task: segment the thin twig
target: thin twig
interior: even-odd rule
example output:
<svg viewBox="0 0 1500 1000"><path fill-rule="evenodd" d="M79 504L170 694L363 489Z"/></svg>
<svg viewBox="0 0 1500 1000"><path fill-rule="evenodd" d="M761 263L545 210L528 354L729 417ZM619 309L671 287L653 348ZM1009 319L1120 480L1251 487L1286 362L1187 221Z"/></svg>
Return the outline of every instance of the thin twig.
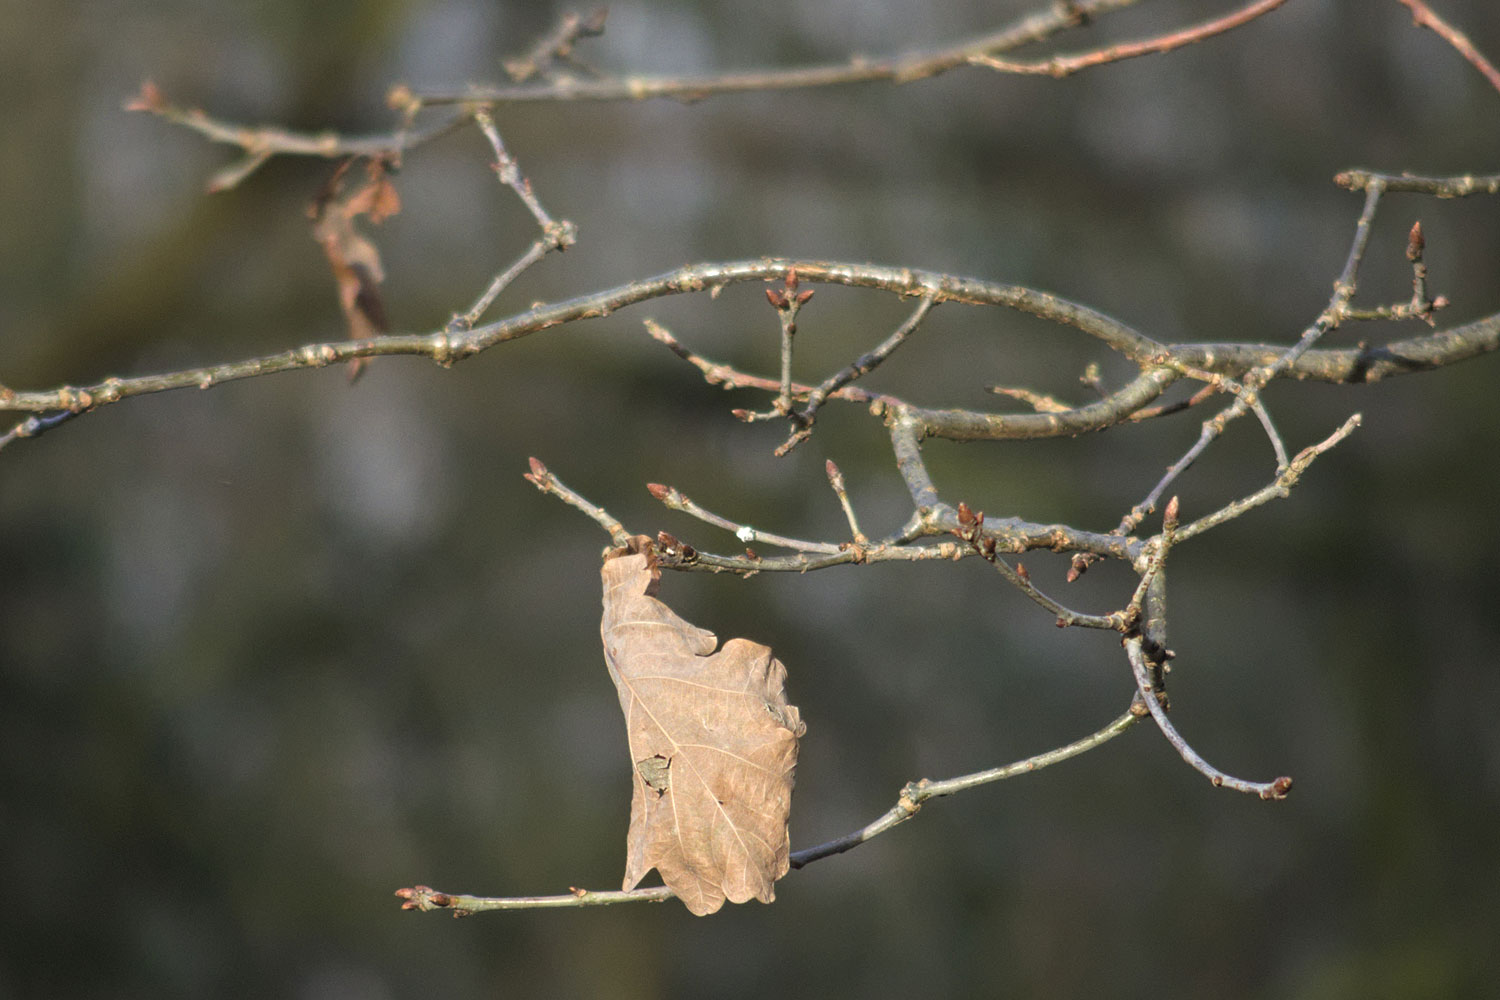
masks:
<svg viewBox="0 0 1500 1000"><path fill-rule="evenodd" d="M1065 413L1075 408L1050 395L1027 389L1023 387L992 385L986 387L989 392L1011 398L1027 404L1036 413Z"/></svg>
<svg viewBox="0 0 1500 1000"><path fill-rule="evenodd" d="M1127 711L1099 730L1075 742L1005 766L935 782L925 779L905 785L897 804L879 819L846 836L790 854L790 867L795 870L822 859L849 851L915 816L926 800L951 795L985 784L1037 771L1092 750L1122 734L1140 719L1134 711ZM575 888L565 895L518 897L488 897L447 893L421 885L397 890L395 895L403 901L401 909L425 912L442 909L460 917L480 912L521 909L600 906L636 902L661 902L675 897L673 891L664 886L622 891L592 891Z"/></svg>
<svg viewBox="0 0 1500 1000"><path fill-rule="evenodd" d="M534 194L531 184L522 174L517 163L508 153L487 109L479 109L474 112L474 120L490 144L496 155L497 159L493 166L501 183L511 188L526 206L544 233L550 233L558 226Z"/></svg>
<svg viewBox="0 0 1500 1000"><path fill-rule="evenodd" d="M545 235L537 238L523 254L505 270L496 276L468 311L451 319L447 329L452 332L461 332L471 329L488 310L500 293L527 269L540 260L555 247L554 242Z"/></svg>
<svg viewBox="0 0 1500 1000"><path fill-rule="evenodd" d="M554 220L537 198L529 180L523 176L516 161L510 156L488 110L480 109L474 112L475 123L490 144L496 156L493 168L502 184L512 189L535 219L542 233L519 258L495 277L467 312L453 317L448 326L450 332L459 332L471 329L480 319L501 292L527 269L553 250L563 251L577 242L577 227L569 220Z"/></svg>
<svg viewBox="0 0 1500 1000"><path fill-rule="evenodd" d="M1335 175L1334 184L1352 191L1365 191L1372 182L1379 182L1387 192L1427 194L1446 199L1500 193L1500 174L1489 175L1433 176L1420 176L1407 173L1394 174L1363 170L1348 170Z"/></svg>
<svg viewBox="0 0 1500 1000"><path fill-rule="evenodd" d="M665 886L619 891L594 891L575 888L567 895L520 897L486 897L442 892L423 885L395 890L395 895L403 900L401 909L425 912L444 909L459 918L480 912L521 909L601 906L633 902L662 902L676 897L674 892Z"/></svg>
<svg viewBox="0 0 1500 1000"><path fill-rule="evenodd" d="M761 543L808 553L837 554L843 551L839 545L829 543L806 541L759 530L749 525L727 519L700 506L676 488L654 483L648 485L648 491L668 509L679 511L733 534L746 545Z"/></svg>
<svg viewBox="0 0 1500 1000"><path fill-rule="evenodd" d="M1033 772L1096 748L1128 730L1140 717L1128 710L1103 728L1073 743L1006 766L936 782L925 779L904 786L896 805L880 817L859 830L820 845L793 853L790 857L791 868L798 869L821 859L846 852L901 824L915 816L926 800L954 794L984 784Z"/></svg>
<svg viewBox="0 0 1500 1000"><path fill-rule="evenodd" d="M523 476L541 491L555 496L584 513L601 526L610 536L613 543L618 546L626 545L631 537L620 522L601 507L595 505L565 485L552 474L541 461L534 457L529 460L531 471Z"/></svg>
<svg viewBox="0 0 1500 1000"><path fill-rule="evenodd" d="M1422 0L1397 0L1412 11L1414 24L1434 31L1483 75L1496 90L1500 92L1500 71L1481 53L1474 46L1467 36L1450 25L1438 15Z"/></svg>
<svg viewBox="0 0 1500 1000"><path fill-rule="evenodd" d="M1350 319L1399 320L1418 319L1435 328L1435 313L1449 304L1445 296L1430 297L1428 289L1428 269L1425 260L1425 240L1421 224L1419 220L1414 223L1409 231L1406 255L1413 269L1412 292L1411 298L1405 303L1362 310L1345 309L1345 318Z"/></svg>
<svg viewBox="0 0 1500 1000"><path fill-rule="evenodd" d="M13 441L25 438L35 438L79 415L85 411L63 410L57 413L45 414L33 414L20 421L7 432L0 436L0 450Z"/></svg>
<svg viewBox="0 0 1500 1000"><path fill-rule="evenodd" d="M986 54L977 54L969 58L969 63L1008 73L1043 75L1061 78L1085 69L1151 54L1166 53L1234 29L1281 6L1287 0L1257 0L1239 10L1205 23L1142 41L1118 44L1095 50L1071 55L1059 55L1043 60L1028 62L1009 61Z"/></svg>
<svg viewBox="0 0 1500 1000"><path fill-rule="evenodd" d="M854 545L862 548L868 545L868 539L861 530L850 500L842 473L832 459L825 461L825 470L831 486L839 501L851 531L852 540Z"/></svg>
<svg viewBox="0 0 1500 1000"><path fill-rule="evenodd" d="M349 137L333 131L303 132L270 126L250 126L218 120L201 110L175 106L149 81L125 104L126 110L145 111L204 135L210 141L237 146L245 152L245 159L215 176L216 190L234 185L276 154L330 158L394 155L445 135L469 121L477 109L510 102L638 101L654 98L697 100L715 94L821 87L881 80L902 83L928 78L968 64L971 55L1009 51L1086 24L1104 13L1133 5L1138 0L1070 0L1029 16L1008 27L934 51L909 53L882 59L855 56L840 64L758 72L727 73L700 77L629 76L582 80L556 75L544 83L519 82L503 87L472 87L460 92L416 91L403 85L392 88L386 103L401 113L401 126L388 133ZM529 62L532 73L545 69L545 59L534 58L545 48L566 58L572 41L555 31L542 39L529 56L512 63L513 72ZM458 108L421 128L413 127L413 120L425 107L458 104ZM591 33L586 21L573 38Z"/></svg>
<svg viewBox="0 0 1500 1000"><path fill-rule="evenodd" d="M469 109L452 110L419 130L404 123L411 115L405 114L402 127L391 132L361 136L347 136L331 131L305 133L273 126L250 126L222 121L197 108L184 108L171 103L152 82L146 81L136 95L124 103L125 110L146 112L196 132L213 142L236 146L246 152L243 160L215 174L209 185L210 191L223 191L236 185L274 155L310 156L329 159L394 156L447 134L466 124L472 116Z"/></svg>
<svg viewBox="0 0 1500 1000"><path fill-rule="evenodd" d="M1180 514L1180 499L1174 495L1168 502L1163 514L1162 531L1157 537L1149 541L1145 550L1145 563L1143 567L1136 563L1142 577L1123 613L1127 624L1133 627L1143 619L1148 598L1164 566L1167 555L1177 540Z"/></svg>
<svg viewBox="0 0 1500 1000"><path fill-rule="evenodd" d="M800 418L810 425L816 413L829 397L846 385L870 373L892 354L920 325L936 302L933 295L925 295L911 315L882 343L821 383L808 395L806 403L800 413Z"/></svg>
<svg viewBox="0 0 1500 1000"><path fill-rule="evenodd" d="M1230 776L1212 766L1183 739L1167 717L1166 711L1159 701L1142 652L1142 640L1138 635L1125 640L1125 649L1142 698L1162 733L1188 764L1210 779L1213 785L1256 795L1265 800L1284 799L1292 787L1292 778L1283 776L1268 782L1252 782Z"/></svg>
<svg viewBox="0 0 1500 1000"><path fill-rule="evenodd" d="M595 80L556 79L545 85L518 85L499 87L472 87L459 91L415 91L412 97L425 105L554 101L640 101L660 98L695 101L722 94L803 89L879 81L901 84L929 78L970 64L971 56L1009 51L1089 23L1105 13L1133 5L1138 0L1070 0L1026 17L1008 27L935 50L884 57L856 56L839 63L762 71L743 71L691 77L636 75Z"/></svg>
<svg viewBox="0 0 1500 1000"><path fill-rule="evenodd" d="M597 37L603 33L608 12L607 8L599 7L586 17L575 12L565 13L551 32L543 36L525 56L505 60L503 66L514 82L520 83L534 76L551 76L551 64L558 59L571 61L573 45L581 38Z"/></svg>
<svg viewBox="0 0 1500 1000"><path fill-rule="evenodd" d="M1122 535L1130 532L1153 510L1168 487L1199 458L1204 451L1222 434L1230 422L1250 411L1256 412L1276 452L1278 473L1286 468L1288 461L1284 446L1267 412L1260 406L1259 392L1268 382L1287 370L1309 351L1326 332L1337 327L1345 317L1349 303L1356 291L1358 271L1367 246L1373 221L1384 187L1380 180L1370 180L1366 187L1366 198L1344 266L1334 285L1334 292L1328 306L1291 347L1286 349L1268 364L1253 368L1245 375L1234 402L1202 423L1199 439L1170 466L1145 498L1128 512L1115 530ZM1082 557L1075 559L1070 578L1075 579L1092 560Z"/></svg>
<svg viewBox="0 0 1500 1000"><path fill-rule="evenodd" d="M985 516L982 511L974 512L965 503L960 503L957 510L958 527L953 533L971 545L975 551L995 567L1005 579L1030 599L1056 616L1056 625L1060 628L1074 626L1120 631L1125 631L1127 620L1124 612L1117 612L1107 615L1087 615L1068 608L1042 592L1032 583L1024 567L1014 569L997 554L998 545L993 535L986 535L984 531Z"/></svg>
<svg viewBox="0 0 1500 1000"><path fill-rule="evenodd" d="M939 781L921 780L904 786L896 805L880 817L859 830L820 845L792 853L790 863L794 870L818 860L845 852L883 833L913 817L927 800L954 794L985 784L1031 773L1094 749L1126 731L1140 718L1133 711L1127 711L1099 730L1070 744L1000 767Z"/></svg>
<svg viewBox="0 0 1500 1000"><path fill-rule="evenodd" d="M1301 476L1314 460L1347 438L1362 422L1362 415L1357 413L1352 415L1329 437L1302 450L1278 474L1271 484L1208 515L1178 529L1175 535L1179 541L1190 538L1272 500L1285 498L1299 481Z"/></svg>
<svg viewBox="0 0 1500 1000"><path fill-rule="evenodd" d="M643 322L651 337L668 347L672 352L698 369L709 384L720 386L726 390L749 389L777 392L780 388L779 380L743 372L731 366L704 358L681 344L664 326L654 319L648 318ZM867 403L874 399L874 395L856 387L846 387L830 395L833 398L852 402ZM813 386L794 382L790 389L794 398L805 399L813 392Z"/></svg>

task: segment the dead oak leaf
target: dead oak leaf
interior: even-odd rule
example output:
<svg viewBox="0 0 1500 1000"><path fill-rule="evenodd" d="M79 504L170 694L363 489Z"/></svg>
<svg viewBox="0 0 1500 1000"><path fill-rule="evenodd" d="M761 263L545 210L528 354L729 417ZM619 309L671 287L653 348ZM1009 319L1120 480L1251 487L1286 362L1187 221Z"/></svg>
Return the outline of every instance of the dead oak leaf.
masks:
<svg viewBox="0 0 1500 1000"><path fill-rule="evenodd" d="M391 166L383 158L374 158L367 165L365 182L348 195L342 195L342 186L352 160L342 164L309 210L314 226L313 236L323 248L334 276L350 339L366 340L387 332L389 326L379 287L385 276L377 246L356 227L355 220L362 215L377 224L400 211L400 199L389 177ZM351 377L357 377L367 359L360 358L350 362Z"/></svg>
<svg viewBox="0 0 1500 1000"><path fill-rule="evenodd" d="M733 639L716 652L715 633L690 625L654 596L660 578L648 539L642 537L607 558L603 567L603 614L601 627L606 663L617 690L627 725L634 785L623 888L632 889L653 866L693 914L704 915L717 911L725 901L774 900L774 882L788 872L790 848L788 821L798 748L805 726L784 693L785 669L768 647L743 639Z"/></svg>

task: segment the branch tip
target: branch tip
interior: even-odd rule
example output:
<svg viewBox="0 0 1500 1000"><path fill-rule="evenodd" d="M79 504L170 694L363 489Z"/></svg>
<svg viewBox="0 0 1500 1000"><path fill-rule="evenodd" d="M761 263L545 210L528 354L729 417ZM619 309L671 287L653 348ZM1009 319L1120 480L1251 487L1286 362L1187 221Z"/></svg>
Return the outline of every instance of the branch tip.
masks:
<svg viewBox="0 0 1500 1000"><path fill-rule="evenodd" d="M1408 260L1414 263L1421 260L1425 246L1425 241L1420 220L1414 222L1410 230L1406 255Z"/></svg>

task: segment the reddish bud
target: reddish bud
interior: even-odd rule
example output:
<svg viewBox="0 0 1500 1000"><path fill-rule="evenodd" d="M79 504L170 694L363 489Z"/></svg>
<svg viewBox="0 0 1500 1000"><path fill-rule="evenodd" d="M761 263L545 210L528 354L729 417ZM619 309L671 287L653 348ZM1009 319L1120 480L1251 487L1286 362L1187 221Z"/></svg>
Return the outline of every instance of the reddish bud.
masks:
<svg viewBox="0 0 1500 1000"><path fill-rule="evenodd" d="M1016 567L1015 567L1017 574L1023 581L1030 582L1029 572L1023 563L1017 563Z"/></svg>
<svg viewBox="0 0 1500 1000"><path fill-rule="evenodd" d="M747 547L745 550L746 557L751 560L759 562L760 558L754 550Z"/></svg>
<svg viewBox="0 0 1500 1000"><path fill-rule="evenodd" d="M158 112L166 107L166 102L162 93L152 80L147 79L143 82L137 95L129 100L124 105L124 109L128 111L137 111Z"/></svg>
<svg viewBox="0 0 1500 1000"><path fill-rule="evenodd" d="M1408 260L1415 262L1421 259L1425 246L1425 241L1420 221L1418 219L1413 225L1410 231L1408 245L1406 253Z"/></svg>
<svg viewBox="0 0 1500 1000"><path fill-rule="evenodd" d="M785 284L787 288L788 292L795 292L798 286L799 282L795 269L788 269L785 279Z"/></svg>
<svg viewBox="0 0 1500 1000"><path fill-rule="evenodd" d="M750 422L753 418L752 412L746 409L732 409L731 414L738 419L745 422Z"/></svg>
<svg viewBox="0 0 1500 1000"><path fill-rule="evenodd" d="M657 543L659 547L668 552L680 548L681 544L677 538L669 533L664 531L660 531L657 536Z"/></svg>
<svg viewBox="0 0 1500 1000"><path fill-rule="evenodd" d="M531 456L529 463L532 474L543 479L548 475L548 471L544 464L537 458Z"/></svg>
<svg viewBox="0 0 1500 1000"><path fill-rule="evenodd" d="M966 527L973 524L975 520L974 514L965 502L961 501L958 506L957 516L960 525Z"/></svg>
<svg viewBox="0 0 1500 1000"><path fill-rule="evenodd" d="M1180 505L1178 496L1174 495L1169 501L1164 512L1164 525L1175 527L1179 519Z"/></svg>
<svg viewBox="0 0 1500 1000"><path fill-rule="evenodd" d="M810 288L799 293L796 297L796 301L799 306L805 304L814 295L815 289Z"/></svg>
<svg viewBox="0 0 1500 1000"><path fill-rule="evenodd" d="M787 308L788 304L788 299L784 293L774 288L766 288L765 291L766 296L771 305L779 310Z"/></svg>
<svg viewBox="0 0 1500 1000"><path fill-rule="evenodd" d="M658 483L648 483L646 487L649 493L657 500L665 502L670 492L669 487Z"/></svg>

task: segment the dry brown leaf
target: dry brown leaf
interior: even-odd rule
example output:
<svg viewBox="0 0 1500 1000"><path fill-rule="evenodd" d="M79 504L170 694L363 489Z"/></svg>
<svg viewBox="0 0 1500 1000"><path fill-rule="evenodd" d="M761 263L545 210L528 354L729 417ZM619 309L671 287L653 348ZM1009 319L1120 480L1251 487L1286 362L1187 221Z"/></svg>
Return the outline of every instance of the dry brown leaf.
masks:
<svg viewBox="0 0 1500 1000"><path fill-rule="evenodd" d="M314 237L323 247L333 273L351 340L368 339L387 332L389 328L378 285L385 279L380 256L375 244L356 229L355 219L363 214L376 224L400 211L400 200L389 178L390 167L383 159L375 158L368 163L366 182L345 198L338 196L351 161L342 164L311 209L314 225ZM356 359L350 363L351 377L357 376L367 359Z"/></svg>
<svg viewBox="0 0 1500 1000"><path fill-rule="evenodd" d="M716 653L715 633L690 625L654 596L660 578L649 539L642 536L604 562L602 635L606 661L626 719L634 785L623 888L631 889L653 866L694 915L715 913L725 901L774 900L774 882L788 872L790 845L787 825L800 736L806 731L797 709L785 699L785 669L765 645L733 638Z"/></svg>

